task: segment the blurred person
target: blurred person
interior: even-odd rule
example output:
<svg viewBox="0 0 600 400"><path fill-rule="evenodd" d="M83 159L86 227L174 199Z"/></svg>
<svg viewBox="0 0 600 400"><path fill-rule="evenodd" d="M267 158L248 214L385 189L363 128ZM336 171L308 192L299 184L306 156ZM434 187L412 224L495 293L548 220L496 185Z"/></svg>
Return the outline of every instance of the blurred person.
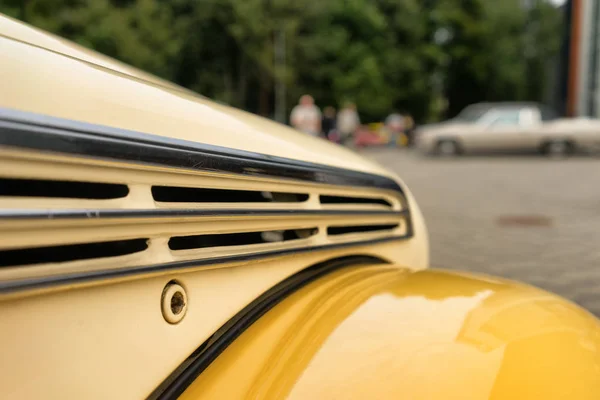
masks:
<svg viewBox="0 0 600 400"><path fill-rule="evenodd" d="M414 142L415 130L415 124L413 119L411 115L406 113L405 118L405 134L407 138L407 146L409 147L413 146Z"/></svg>
<svg viewBox="0 0 600 400"><path fill-rule="evenodd" d="M322 133L326 139L327 138L333 141L337 141L336 138L336 112L335 108L331 106L324 107L322 122L321 124L322 128Z"/></svg>
<svg viewBox="0 0 600 400"><path fill-rule="evenodd" d="M321 113L318 107L314 104L314 100L312 96L305 94L300 98L299 103L293 109L290 117L291 125L297 129L312 136L319 136L321 132Z"/></svg>
<svg viewBox="0 0 600 400"><path fill-rule="evenodd" d="M390 132L394 132L398 133L403 131L405 126L405 120L402 114L394 112L389 115L388 116L385 121L385 125L386 127Z"/></svg>
<svg viewBox="0 0 600 400"><path fill-rule="evenodd" d="M406 125L405 117L401 113L393 112L386 118L385 123L385 127L390 137L388 145L396 145L404 133Z"/></svg>
<svg viewBox="0 0 600 400"><path fill-rule="evenodd" d="M337 115L337 124L336 129L340 136L340 142L347 145L354 136L360 124L360 120L354 103L347 103Z"/></svg>

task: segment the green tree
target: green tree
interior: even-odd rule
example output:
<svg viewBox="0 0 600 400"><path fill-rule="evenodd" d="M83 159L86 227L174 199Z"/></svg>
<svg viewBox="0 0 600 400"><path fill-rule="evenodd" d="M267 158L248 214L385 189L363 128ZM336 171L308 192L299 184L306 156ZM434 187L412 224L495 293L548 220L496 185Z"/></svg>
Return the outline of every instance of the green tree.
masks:
<svg viewBox="0 0 600 400"><path fill-rule="evenodd" d="M277 81L287 86L288 113L301 94L311 93L320 106L331 105L341 106L345 101L355 101L363 120L380 120L393 111L408 111L419 121L439 118L443 110L440 106L447 100L447 115L453 115L472 102L511 100L542 100L548 96L548 82L552 79L548 62L557 54L560 37L561 15L547 0L537 0L530 9L524 8L522 0L303 0L3 0L0 11L197 91L216 100L265 115L270 115L274 104L274 86ZM285 37L286 62L284 66L274 62L276 36Z"/></svg>
<svg viewBox="0 0 600 400"><path fill-rule="evenodd" d="M168 79L173 79L172 63L182 46L178 36L180 24L174 20L169 8L159 0L137 0L118 2L107 0L28 0L21 2L20 7L16 7L16 0L1 9L10 15L25 19L28 23L140 68Z"/></svg>

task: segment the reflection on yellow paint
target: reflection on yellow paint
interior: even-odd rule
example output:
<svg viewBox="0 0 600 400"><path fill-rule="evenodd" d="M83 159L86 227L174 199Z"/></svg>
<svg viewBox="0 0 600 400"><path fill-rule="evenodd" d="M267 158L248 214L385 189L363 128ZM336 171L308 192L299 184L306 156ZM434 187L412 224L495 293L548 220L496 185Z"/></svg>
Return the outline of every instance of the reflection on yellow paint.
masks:
<svg viewBox="0 0 600 400"><path fill-rule="evenodd" d="M600 399L600 332L597 320L575 306L539 290L502 281L436 271L408 272L388 265L343 269L304 288L274 308L237 339L183 394L183 399L220 398L254 398L277 399L338 398L477 399Z"/></svg>

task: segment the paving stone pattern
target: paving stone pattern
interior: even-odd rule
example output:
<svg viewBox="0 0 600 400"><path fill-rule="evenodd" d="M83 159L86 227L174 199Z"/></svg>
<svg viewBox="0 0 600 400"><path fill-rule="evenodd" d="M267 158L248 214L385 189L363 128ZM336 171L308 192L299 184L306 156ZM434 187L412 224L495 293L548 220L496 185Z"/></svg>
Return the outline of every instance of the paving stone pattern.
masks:
<svg viewBox="0 0 600 400"><path fill-rule="evenodd" d="M465 270L495 275L526 282L557 293L574 301L600 316L600 157L575 157L567 159L552 159L536 156L501 156L491 157L475 156L441 159L420 156L410 151L386 149L363 151L366 156L397 172L412 191L423 211L429 231L432 267Z"/></svg>

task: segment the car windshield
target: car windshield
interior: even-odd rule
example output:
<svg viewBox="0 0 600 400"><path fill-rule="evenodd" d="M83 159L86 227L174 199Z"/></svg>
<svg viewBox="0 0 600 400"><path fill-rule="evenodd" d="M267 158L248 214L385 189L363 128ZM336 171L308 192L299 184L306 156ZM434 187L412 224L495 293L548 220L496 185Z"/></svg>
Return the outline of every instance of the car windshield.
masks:
<svg viewBox="0 0 600 400"><path fill-rule="evenodd" d="M454 120L462 122L469 122L473 123L477 121L485 112L490 108L478 105L480 106L471 106L467 107L460 112L454 119Z"/></svg>

